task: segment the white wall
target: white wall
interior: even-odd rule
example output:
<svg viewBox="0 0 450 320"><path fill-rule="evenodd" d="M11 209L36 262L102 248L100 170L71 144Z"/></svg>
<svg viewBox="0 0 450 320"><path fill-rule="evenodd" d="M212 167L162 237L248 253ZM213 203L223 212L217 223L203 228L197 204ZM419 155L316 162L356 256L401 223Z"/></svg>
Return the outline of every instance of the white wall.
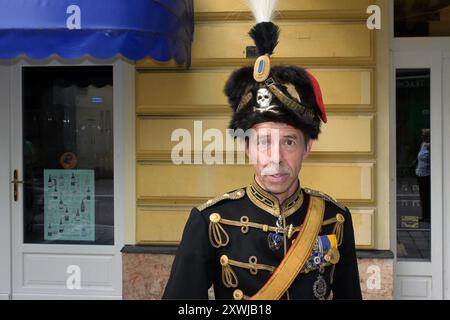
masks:
<svg viewBox="0 0 450 320"><path fill-rule="evenodd" d="M9 298L11 282L11 251L10 231L11 227L10 212L10 125L10 65L6 62L0 62L0 300Z"/></svg>

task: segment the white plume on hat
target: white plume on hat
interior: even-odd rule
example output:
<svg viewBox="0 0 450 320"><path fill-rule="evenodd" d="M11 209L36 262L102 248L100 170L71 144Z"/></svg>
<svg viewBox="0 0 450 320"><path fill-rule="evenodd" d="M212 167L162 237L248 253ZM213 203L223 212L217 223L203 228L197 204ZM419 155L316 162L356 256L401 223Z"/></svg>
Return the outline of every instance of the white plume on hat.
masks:
<svg viewBox="0 0 450 320"><path fill-rule="evenodd" d="M257 23L264 22L269 22L272 20L273 14L274 13L277 2L277 0L247 0L255 18Z"/></svg>

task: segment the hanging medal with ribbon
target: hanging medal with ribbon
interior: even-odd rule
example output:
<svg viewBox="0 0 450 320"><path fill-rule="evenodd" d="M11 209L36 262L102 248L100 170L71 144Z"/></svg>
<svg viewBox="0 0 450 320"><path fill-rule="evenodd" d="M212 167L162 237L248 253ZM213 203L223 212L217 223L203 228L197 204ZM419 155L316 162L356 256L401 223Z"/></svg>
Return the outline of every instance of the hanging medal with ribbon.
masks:
<svg viewBox="0 0 450 320"><path fill-rule="evenodd" d="M276 223L277 228L275 233L269 233L268 238L268 240L269 248L274 251L280 249L283 243L284 238L283 240L282 229L283 231L282 222L282 218L280 214Z"/></svg>
<svg viewBox="0 0 450 320"><path fill-rule="evenodd" d="M327 292L327 284L325 280L321 274L319 274L316 280L313 285L313 292L315 297L320 300L324 300Z"/></svg>

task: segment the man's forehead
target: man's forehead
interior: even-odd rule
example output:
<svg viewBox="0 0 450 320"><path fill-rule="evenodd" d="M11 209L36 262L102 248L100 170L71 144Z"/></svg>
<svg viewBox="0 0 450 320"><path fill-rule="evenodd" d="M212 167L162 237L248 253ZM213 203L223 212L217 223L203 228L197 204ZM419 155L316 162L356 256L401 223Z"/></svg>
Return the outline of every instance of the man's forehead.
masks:
<svg viewBox="0 0 450 320"><path fill-rule="evenodd" d="M285 138L298 139L300 138L298 134L294 132L286 133L287 132L283 133L279 132L280 133L274 133L272 129L272 133L271 131L265 132L267 131L261 131L257 132L257 136L260 138L268 138L266 137L275 138Z"/></svg>
<svg viewBox="0 0 450 320"><path fill-rule="evenodd" d="M253 128L256 132L258 136L263 135L277 134L281 137L287 136L298 137L302 135L302 132L298 129L286 124L278 123L273 123L267 122L269 123L263 123L255 125Z"/></svg>

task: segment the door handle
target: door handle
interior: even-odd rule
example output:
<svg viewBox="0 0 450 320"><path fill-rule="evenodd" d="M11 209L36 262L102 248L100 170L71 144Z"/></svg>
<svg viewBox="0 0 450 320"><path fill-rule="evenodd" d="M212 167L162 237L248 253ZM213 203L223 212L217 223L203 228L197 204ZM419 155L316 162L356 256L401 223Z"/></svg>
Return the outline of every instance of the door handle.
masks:
<svg viewBox="0 0 450 320"><path fill-rule="evenodd" d="M13 177L14 180L10 182L14 184L14 201L16 202L18 201L19 185L19 184L23 184L23 181L20 181L18 178L18 170L14 170Z"/></svg>

